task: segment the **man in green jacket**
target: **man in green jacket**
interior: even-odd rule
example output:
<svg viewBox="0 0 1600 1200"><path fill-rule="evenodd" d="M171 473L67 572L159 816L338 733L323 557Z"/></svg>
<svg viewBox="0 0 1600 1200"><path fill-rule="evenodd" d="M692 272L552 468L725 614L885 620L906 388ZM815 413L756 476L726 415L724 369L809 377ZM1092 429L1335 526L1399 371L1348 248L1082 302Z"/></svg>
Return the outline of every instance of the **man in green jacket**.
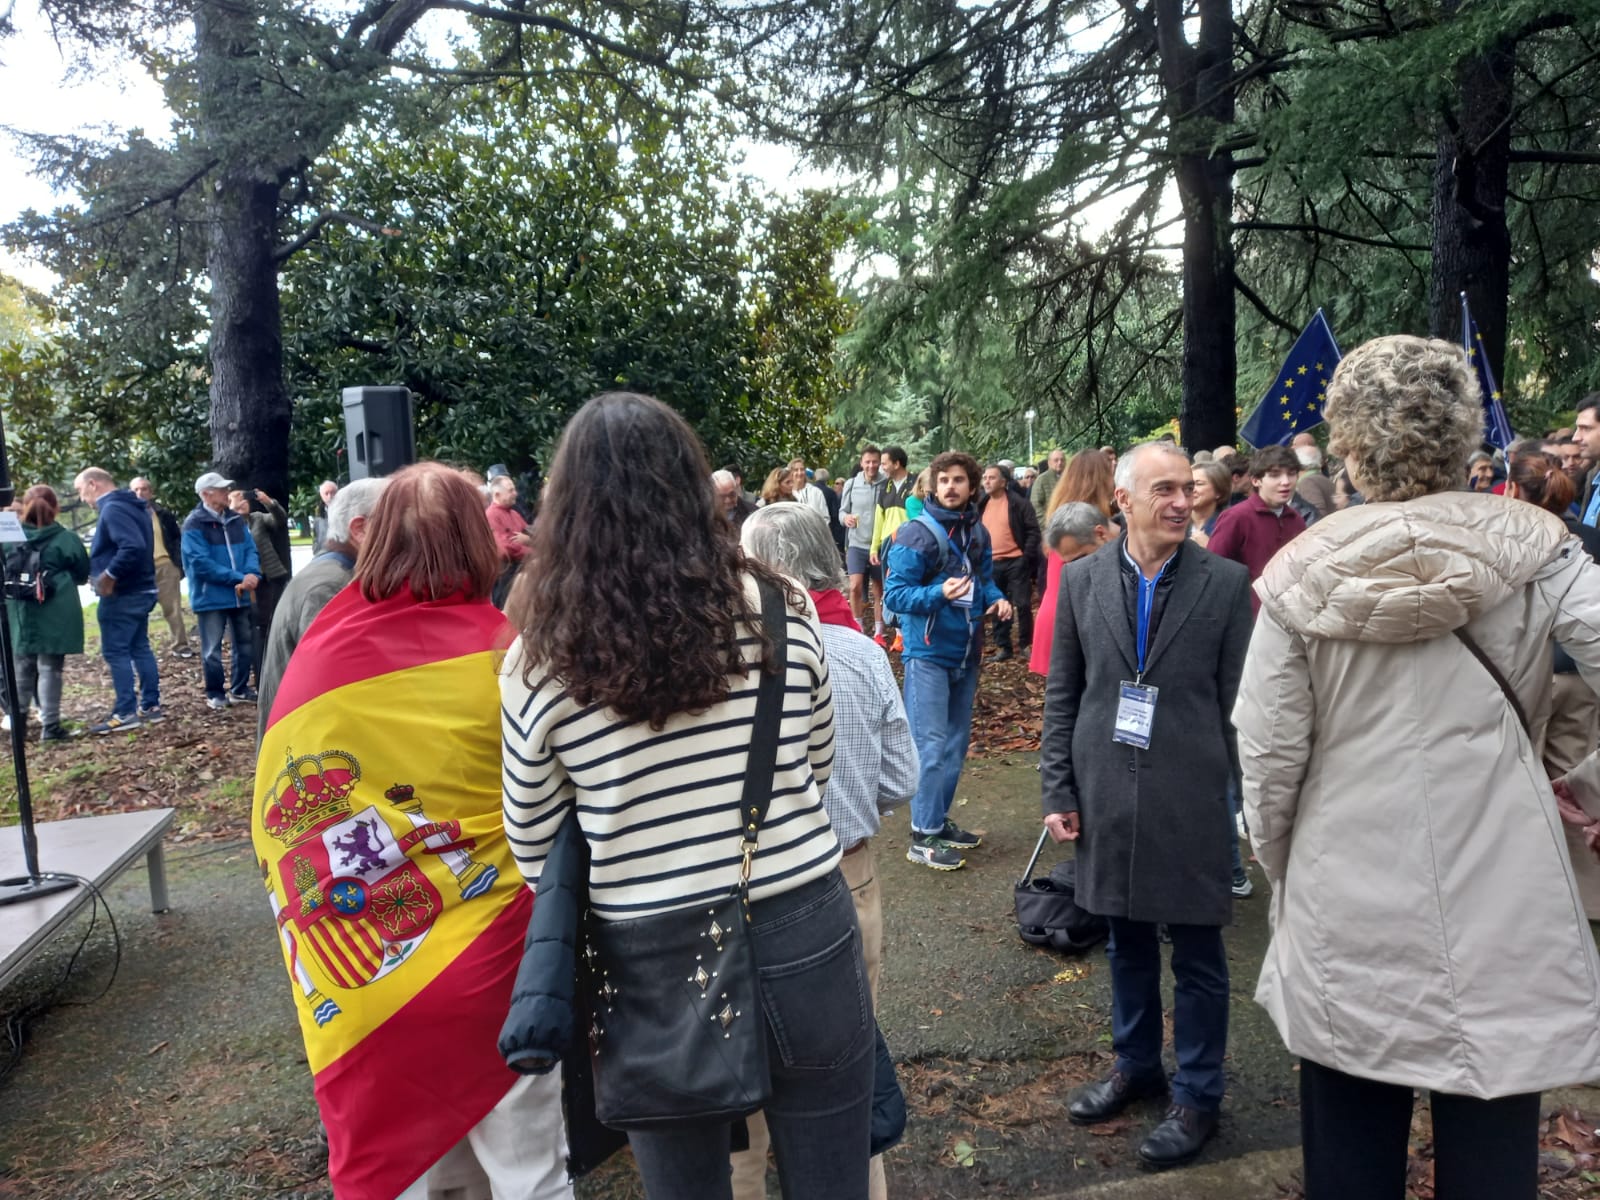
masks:
<svg viewBox="0 0 1600 1200"><path fill-rule="evenodd" d="M1049 501L1065 469L1066 457L1064 450L1058 448L1050 451L1047 458L1047 469L1039 474L1031 486L1029 497L1038 519L1041 529L1046 521Z"/></svg>

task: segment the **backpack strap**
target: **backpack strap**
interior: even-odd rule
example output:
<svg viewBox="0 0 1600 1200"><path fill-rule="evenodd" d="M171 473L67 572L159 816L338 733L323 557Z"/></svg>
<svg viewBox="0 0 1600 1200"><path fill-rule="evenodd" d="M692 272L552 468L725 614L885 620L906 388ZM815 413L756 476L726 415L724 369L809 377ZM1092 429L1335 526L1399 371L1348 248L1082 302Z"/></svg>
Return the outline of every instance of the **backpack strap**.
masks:
<svg viewBox="0 0 1600 1200"><path fill-rule="evenodd" d="M920 523L932 531L941 551L940 563L936 573L944 573L949 571L957 555L949 536L936 519L925 511L915 518L916 522Z"/></svg>

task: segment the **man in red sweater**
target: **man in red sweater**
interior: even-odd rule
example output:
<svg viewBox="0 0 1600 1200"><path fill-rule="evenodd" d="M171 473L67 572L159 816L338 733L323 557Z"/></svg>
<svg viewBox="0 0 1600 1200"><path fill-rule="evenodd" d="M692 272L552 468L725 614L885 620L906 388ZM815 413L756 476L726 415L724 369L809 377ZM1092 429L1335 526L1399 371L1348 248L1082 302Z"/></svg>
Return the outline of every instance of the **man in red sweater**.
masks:
<svg viewBox="0 0 1600 1200"><path fill-rule="evenodd" d="M527 529L526 522L514 506L517 499L516 483L507 475L499 475L490 482L490 502L486 509L486 517L502 560L502 572L493 590L493 601L497 607L503 608L517 569L528 548L523 536Z"/></svg>
<svg viewBox="0 0 1600 1200"><path fill-rule="evenodd" d="M1254 493L1245 500L1227 509L1219 518L1207 546L1211 552L1240 563L1248 569L1252 582L1259 577L1275 553L1306 528L1304 519L1288 505L1299 479L1299 464L1295 454L1287 446L1275 445L1258 450L1251 460L1250 471ZM1259 611L1259 601L1252 589L1251 598L1253 614Z"/></svg>

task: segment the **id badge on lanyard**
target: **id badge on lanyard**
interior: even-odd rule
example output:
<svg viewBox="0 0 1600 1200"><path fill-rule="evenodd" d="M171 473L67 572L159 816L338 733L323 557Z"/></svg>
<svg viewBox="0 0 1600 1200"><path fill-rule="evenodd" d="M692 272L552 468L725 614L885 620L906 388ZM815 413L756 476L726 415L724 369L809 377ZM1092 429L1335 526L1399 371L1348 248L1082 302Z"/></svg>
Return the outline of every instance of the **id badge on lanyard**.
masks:
<svg viewBox="0 0 1600 1200"><path fill-rule="evenodd" d="M1134 682L1123 681L1120 685L1120 696L1112 741L1144 749L1149 749L1159 689Z"/></svg>
<svg viewBox="0 0 1600 1200"><path fill-rule="evenodd" d="M964 593L954 598L949 602L955 607L970 610L973 604L975 585L970 571L966 571L959 577L969 581L969 587Z"/></svg>
<svg viewBox="0 0 1600 1200"><path fill-rule="evenodd" d="M1159 688L1143 684L1154 595L1165 569L1164 563L1153 579L1147 581L1138 573L1136 640L1138 663L1138 675L1135 681L1122 681L1119 686L1119 698L1112 741L1142 749L1150 748Z"/></svg>
<svg viewBox="0 0 1600 1200"><path fill-rule="evenodd" d="M962 570L959 577L969 582L969 587L963 594L954 598L950 602L952 606L967 610L972 608L976 586L967 552L970 545L970 534L968 544L960 548L959 555ZM954 549L954 542L952 538L952 546Z"/></svg>

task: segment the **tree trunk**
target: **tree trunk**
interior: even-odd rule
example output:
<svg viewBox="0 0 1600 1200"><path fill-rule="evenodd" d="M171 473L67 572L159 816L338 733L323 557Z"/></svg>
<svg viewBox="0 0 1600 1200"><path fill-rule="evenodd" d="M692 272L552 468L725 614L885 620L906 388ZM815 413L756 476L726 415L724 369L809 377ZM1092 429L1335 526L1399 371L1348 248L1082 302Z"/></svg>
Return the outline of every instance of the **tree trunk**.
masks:
<svg viewBox="0 0 1600 1200"><path fill-rule="evenodd" d="M279 181L274 166L254 159L249 117L261 118L258 31L251 6L203 0L195 8L199 118L206 138L221 152L224 164L208 197L209 229L207 247L210 317L210 421L215 469L288 504L290 405L284 381L278 266Z"/></svg>
<svg viewBox="0 0 1600 1200"><path fill-rule="evenodd" d="M1198 42L1191 47L1183 35L1183 9L1173 0L1157 0L1157 32L1167 103L1172 116L1171 143L1179 148L1175 174L1184 221L1182 310L1184 337L1180 428L1183 444L1196 450L1234 442L1237 434L1234 257L1232 242L1232 187L1234 168L1231 152L1210 149L1216 134L1235 119L1231 78L1233 26L1228 0L1200 0Z"/></svg>
<svg viewBox="0 0 1600 1200"><path fill-rule="evenodd" d="M1178 187L1184 215L1183 272L1183 313L1184 335L1180 429L1183 444L1197 451L1235 442L1237 433L1235 316L1233 283L1234 255L1231 237L1232 166L1226 153L1214 157L1182 155L1177 166Z"/></svg>
<svg viewBox="0 0 1600 1200"><path fill-rule="evenodd" d="M276 259L278 186L245 177L226 176L211 201L212 223L207 259L210 282L210 419L214 464L223 474L262 490L288 504L290 406L283 375L283 349Z"/></svg>
<svg viewBox="0 0 1600 1200"><path fill-rule="evenodd" d="M1465 292L1498 380L1504 382L1511 241L1506 218L1510 141L1510 113L1513 97L1514 43L1505 43L1483 57L1463 63L1457 74L1457 106L1440 122L1432 198L1433 251L1430 296L1430 329L1435 336L1460 340L1460 293Z"/></svg>

